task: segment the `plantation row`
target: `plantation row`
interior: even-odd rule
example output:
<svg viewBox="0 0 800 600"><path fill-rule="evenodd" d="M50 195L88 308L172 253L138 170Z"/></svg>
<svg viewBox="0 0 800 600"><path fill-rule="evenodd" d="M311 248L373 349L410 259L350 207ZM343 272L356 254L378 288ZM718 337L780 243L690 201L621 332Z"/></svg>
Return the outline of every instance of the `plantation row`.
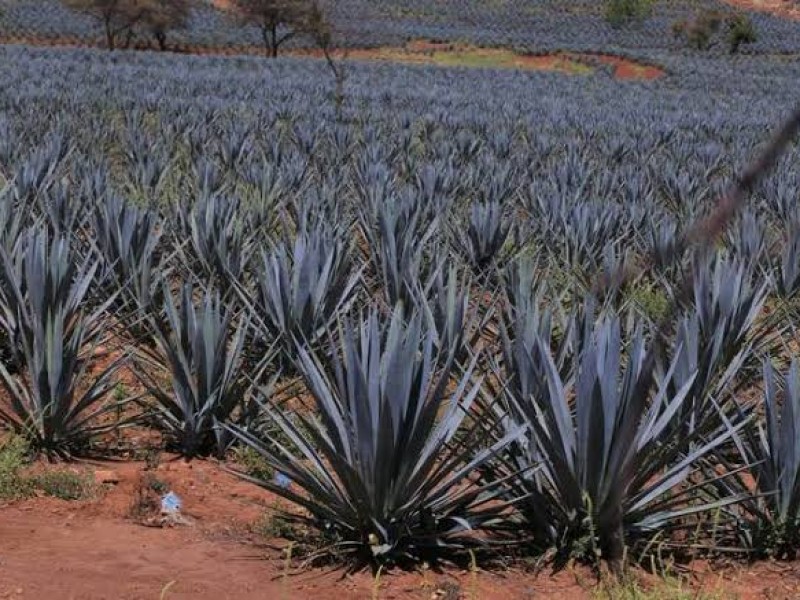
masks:
<svg viewBox="0 0 800 600"><path fill-rule="evenodd" d="M107 432L132 423L161 430L168 448L187 457L225 454L234 445L253 448L292 483L256 481L299 506L298 518L322 533L328 551L382 564L440 557L451 551L501 541L523 544L524 551L612 561L717 548L792 555L798 535L800 376L792 361L800 282L800 222L795 150L786 156L726 237L710 250L667 265L682 230L710 208L722 188L784 114L776 97L794 92L797 78L776 75L768 93L709 94L692 79L674 78L670 88L618 84L603 76L575 80L549 75L445 71L361 66L350 71L343 105L337 110L322 66L297 59L254 70L252 60L110 57L99 53L7 50L7 94L0 99L0 163L5 181L0 208L0 329L3 333L3 423L53 458L110 452ZM125 399L117 392L127 370L137 377ZM668 342L659 341L655 327L669 316Z"/></svg>
<svg viewBox="0 0 800 600"><path fill-rule="evenodd" d="M673 25L694 18L704 10L731 13L731 7L723 2L709 0L699 3L686 0L661 0L654 2L645 19L617 28L608 22L606 2L555 2L551 0L538 0L534 2L480 2L473 0L431 3L423 0L367 2L363 0L340 1L322 3L336 34L335 45L355 47L382 45L400 45L410 39L460 40L478 44L515 46L534 51L562 50L595 51L658 49L668 51L685 50L686 44L672 35ZM27 36L31 38L74 38L89 42L102 38L102 28L88 16L67 8L61 0L0 0L0 32L9 36ZM224 47L261 46L262 33L254 26L242 26L232 16L208 3L197 2L185 27L170 34L181 45ZM745 13L758 33L756 41L744 51L755 53L798 52L798 23L760 12ZM723 43L714 45L717 53L727 54L727 46ZM289 44L303 43L302 37Z"/></svg>

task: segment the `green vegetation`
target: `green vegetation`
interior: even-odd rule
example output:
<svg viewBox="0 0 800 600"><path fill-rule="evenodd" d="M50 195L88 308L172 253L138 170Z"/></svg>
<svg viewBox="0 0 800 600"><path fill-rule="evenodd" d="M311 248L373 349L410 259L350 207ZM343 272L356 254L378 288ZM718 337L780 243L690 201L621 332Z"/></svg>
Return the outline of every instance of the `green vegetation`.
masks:
<svg viewBox="0 0 800 600"><path fill-rule="evenodd" d="M653 0L606 0L605 11L605 18L613 27L620 27L627 24L645 19L652 11Z"/></svg>
<svg viewBox="0 0 800 600"><path fill-rule="evenodd" d="M33 476L29 480L30 486L48 496L64 500L84 500L94 497L97 491L91 475L86 473L78 473L71 470L61 469L57 470L48 470Z"/></svg>
<svg viewBox="0 0 800 600"><path fill-rule="evenodd" d="M92 498L97 492L91 474L84 472L77 472L66 468L50 469L31 474L27 472L30 453L28 444L22 436L8 435L0 444L0 500L10 501L23 499L37 493L64 500L82 500Z"/></svg>
<svg viewBox="0 0 800 600"><path fill-rule="evenodd" d="M672 29L674 37L684 39L689 46L697 50L705 51L721 41L722 26L725 25L725 40L731 54L737 53L743 45L750 44L757 41L757 32L751 19L745 13L726 13L718 10L704 9L696 14L692 19L678 21L673 24Z"/></svg>
<svg viewBox="0 0 800 600"><path fill-rule="evenodd" d="M24 438L14 435L5 437L0 444L0 500L6 501L19 499L29 496L32 492L31 481L23 476L22 472L27 460L28 446Z"/></svg>
<svg viewBox="0 0 800 600"><path fill-rule="evenodd" d="M740 48L743 44L750 44L757 41L757 35L755 27L750 18L743 14L734 14L727 20L728 30L728 41L731 54L737 53Z"/></svg>
<svg viewBox="0 0 800 600"><path fill-rule="evenodd" d="M637 579L631 576L624 577L621 581L605 580L593 591L593 600L736 600L736 596L732 596L729 592L722 590L700 591L680 578L666 575L646 584L640 583Z"/></svg>
<svg viewBox="0 0 800 600"><path fill-rule="evenodd" d="M271 480L274 475L274 470L266 459L254 449L246 446L237 446L233 452L233 460L242 467L244 473L249 476L264 480Z"/></svg>

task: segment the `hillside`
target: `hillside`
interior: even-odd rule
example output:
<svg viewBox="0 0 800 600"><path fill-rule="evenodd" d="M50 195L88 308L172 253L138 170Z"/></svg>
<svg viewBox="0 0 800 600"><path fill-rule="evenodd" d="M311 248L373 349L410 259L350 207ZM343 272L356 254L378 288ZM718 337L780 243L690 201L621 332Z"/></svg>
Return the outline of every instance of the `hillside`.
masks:
<svg viewBox="0 0 800 600"><path fill-rule="evenodd" d="M619 49L628 51L641 49L673 51L681 47L670 34L673 22L689 18L701 9L730 9L729 5L715 0L668 0L657 2L653 14L642 24L616 30L604 20L602 3L590 0L539 0L520 2L513 0L452 0L433 2L422 0L343 0L330 3L328 9L337 32L340 45L355 47L382 45L398 45L413 39L432 39L520 47L530 51ZM101 38L99 29L90 20L67 9L57 0L0 0L4 15L0 21L0 34L7 37L65 39L95 42ZM227 48L260 45L260 35L256 29L239 27L219 5L203 5L196 10L187 29L176 34L176 40L182 45ZM752 11L751 16L760 33L759 41L745 50L749 53L796 52L800 49L800 24L763 11ZM732 4L742 4L745 8L755 3L732 0Z"/></svg>

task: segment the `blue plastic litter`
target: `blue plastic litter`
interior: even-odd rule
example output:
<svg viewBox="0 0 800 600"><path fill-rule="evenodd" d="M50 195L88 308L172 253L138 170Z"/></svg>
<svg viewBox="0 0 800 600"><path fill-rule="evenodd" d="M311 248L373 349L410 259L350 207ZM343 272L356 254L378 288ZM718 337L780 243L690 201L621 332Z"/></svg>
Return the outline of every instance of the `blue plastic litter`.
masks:
<svg viewBox="0 0 800 600"><path fill-rule="evenodd" d="M284 473L277 472L274 477L274 482L280 487L285 489L291 486L292 482L290 478L283 474Z"/></svg>
<svg viewBox="0 0 800 600"><path fill-rule="evenodd" d="M180 511L182 507L182 502L179 496L173 492L169 492L161 498L161 506L162 512L167 513L176 513Z"/></svg>

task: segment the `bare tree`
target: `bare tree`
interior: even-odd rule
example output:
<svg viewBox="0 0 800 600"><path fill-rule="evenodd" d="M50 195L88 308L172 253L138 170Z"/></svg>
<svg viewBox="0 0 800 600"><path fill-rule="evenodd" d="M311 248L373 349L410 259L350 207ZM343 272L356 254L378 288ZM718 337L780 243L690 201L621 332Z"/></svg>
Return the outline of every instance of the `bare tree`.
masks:
<svg viewBox="0 0 800 600"><path fill-rule="evenodd" d="M116 47L116 41L119 36L131 30L141 17L141 8L137 0L65 0L65 4L70 8L84 13L100 23L104 29L108 49L113 51Z"/></svg>
<svg viewBox="0 0 800 600"><path fill-rule="evenodd" d="M325 60L334 77L335 83L334 101L338 118L342 119L345 97L345 86L347 74L343 62L334 60L333 54L334 48L334 34L332 25L317 0L310 0L300 25L301 31L311 38L314 43L322 53Z"/></svg>
<svg viewBox="0 0 800 600"><path fill-rule="evenodd" d="M277 57L281 46L286 42L300 33L303 27L310 5L306 0L232 0L233 9L243 23L257 26L261 31L263 41L266 52L273 58Z"/></svg>
<svg viewBox="0 0 800 600"><path fill-rule="evenodd" d="M138 24L141 28L154 38L160 50L165 51L167 47L167 36L169 32L184 28L191 14L191 0L139 0L140 8L140 18Z"/></svg>

